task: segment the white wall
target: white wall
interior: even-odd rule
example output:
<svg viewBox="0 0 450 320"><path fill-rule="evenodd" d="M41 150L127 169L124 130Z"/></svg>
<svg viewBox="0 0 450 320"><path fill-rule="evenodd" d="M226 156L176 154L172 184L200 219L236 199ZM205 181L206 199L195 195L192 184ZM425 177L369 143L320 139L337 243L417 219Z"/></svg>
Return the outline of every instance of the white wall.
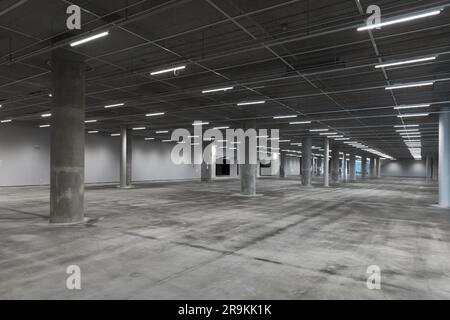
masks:
<svg viewBox="0 0 450 320"><path fill-rule="evenodd" d="M381 177L421 177L426 178L426 166L425 161L405 160L391 161L387 160L383 160L381 167Z"/></svg>
<svg viewBox="0 0 450 320"><path fill-rule="evenodd" d="M49 184L50 166L49 129L42 129L34 127L20 126L9 124L1 124L0 129L0 186L42 185ZM133 142L133 181L181 179L200 179L199 166L189 165L174 165L170 158L172 145L158 142L150 142L135 138ZM87 183L97 183L118 182L120 171L120 137L113 137L102 135L92 135L86 134L85 179Z"/></svg>
<svg viewBox="0 0 450 320"><path fill-rule="evenodd" d="M201 175L201 165L174 165L170 158L173 145L168 143L151 142L133 139L132 171L133 181L161 180L176 179L200 179Z"/></svg>
<svg viewBox="0 0 450 320"><path fill-rule="evenodd" d="M49 184L50 166L49 135L47 129L42 129L26 127L19 127L8 124L0 124L0 186L30 185Z"/></svg>
<svg viewBox="0 0 450 320"><path fill-rule="evenodd" d="M300 175L300 158L294 157L286 157L286 165L285 172L286 176L293 175Z"/></svg>

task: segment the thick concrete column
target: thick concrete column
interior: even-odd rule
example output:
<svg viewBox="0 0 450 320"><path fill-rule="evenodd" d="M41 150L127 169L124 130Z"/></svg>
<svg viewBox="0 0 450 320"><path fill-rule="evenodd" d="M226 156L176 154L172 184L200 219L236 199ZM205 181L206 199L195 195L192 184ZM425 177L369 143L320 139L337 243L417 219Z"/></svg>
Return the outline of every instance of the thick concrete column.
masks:
<svg viewBox="0 0 450 320"><path fill-rule="evenodd" d="M329 140L330 139L326 138L324 140L324 152L323 167L324 185L325 187L329 187L329 153L330 149L329 144Z"/></svg>
<svg viewBox="0 0 450 320"><path fill-rule="evenodd" d="M340 154L340 149L339 145L335 144L332 148L331 170L331 174L332 182L339 182L340 179L339 178L340 174L339 170Z"/></svg>
<svg viewBox="0 0 450 320"><path fill-rule="evenodd" d="M132 130L124 127L121 130L121 151L120 174L120 188L130 188L132 183Z"/></svg>
<svg viewBox="0 0 450 320"><path fill-rule="evenodd" d="M245 146L245 159L241 159L242 163L240 165L239 169L241 181L241 195L248 196L256 196L256 181L258 166L257 161L254 163L250 163L251 154L254 159L258 159L257 154L256 145L257 147L257 140L254 146L248 140L244 142ZM256 129L256 121L245 121L242 126L245 131L249 129Z"/></svg>
<svg viewBox="0 0 450 320"><path fill-rule="evenodd" d="M51 128L51 157L50 197L50 223L73 223L82 222L84 218L84 173L85 151L85 83L86 65L82 56L62 49L57 49L52 52L51 65L51 77L53 97L51 111L52 115Z"/></svg>
<svg viewBox="0 0 450 320"><path fill-rule="evenodd" d="M427 155L426 158L426 178L427 180L431 180L432 176L432 160L431 155Z"/></svg>
<svg viewBox="0 0 450 320"><path fill-rule="evenodd" d="M361 169L362 171L361 176L364 180L367 176L367 157L366 155L362 155L361 158Z"/></svg>
<svg viewBox="0 0 450 320"><path fill-rule="evenodd" d="M350 153L349 164L349 180L353 182L357 180L356 169L356 156L354 153Z"/></svg>
<svg viewBox="0 0 450 320"><path fill-rule="evenodd" d="M381 158L378 157L377 160L376 165L377 169L376 170L377 178L381 178Z"/></svg>
<svg viewBox="0 0 450 320"><path fill-rule="evenodd" d="M280 152L280 167L279 174L280 178L284 178L286 177L287 163L287 156L285 152Z"/></svg>
<svg viewBox="0 0 450 320"><path fill-rule="evenodd" d="M441 111L439 123L439 206L446 208L450 208L450 107L442 107Z"/></svg>
<svg viewBox="0 0 450 320"><path fill-rule="evenodd" d="M311 136L307 136L303 138L302 147L302 185L308 187L310 187L312 183L312 138Z"/></svg>
<svg viewBox="0 0 450 320"><path fill-rule="evenodd" d="M215 152L214 148L213 143L209 143L203 142L202 149L202 155L205 155L206 159L202 156L201 173L201 181L204 182L212 182L214 176L215 156Z"/></svg>

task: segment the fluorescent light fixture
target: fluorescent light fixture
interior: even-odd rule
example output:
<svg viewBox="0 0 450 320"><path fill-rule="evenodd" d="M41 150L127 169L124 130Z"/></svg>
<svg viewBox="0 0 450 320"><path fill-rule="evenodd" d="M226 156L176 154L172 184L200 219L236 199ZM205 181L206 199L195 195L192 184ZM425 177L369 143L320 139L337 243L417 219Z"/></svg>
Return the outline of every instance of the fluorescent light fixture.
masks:
<svg viewBox="0 0 450 320"><path fill-rule="evenodd" d="M95 123L98 121L96 120L86 120L85 123Z"/></svg>
<svg viewBox="0 0 450 320"><path fill-rule="evenodd" d="M178 70L183 70L187 67L184 65L183 66L175 67L167 69L165 69L157 71L151 73L152 76L166 73L180 71Z"/></svg>
<svg viewBox="0 0 450 320"><path fill-rule="evenodd" d="M324 133L320 133L320 135L325 136L331 135L329 136L337 135L337 133L330 133L326 132Z"/></svg>
<svg viewBox="0 0 450 320"><path fill-rule="evenodd" d="M6 119L8 120L1 120L0 123L9 123L13 121L10 119Z"/></svg>
<svg viewBox="0 0 450 320"><path fill-rule="evenodd" d="M123 106L126 104L123 103L119 103L117 104L107 105L103 107L107 109L110 108L111 108Z"/></svg>
<svg viewBox="0 0 450 320"><path fill-rule="evenodd" d="M53 97L53 95L51 93L47 96L52 97Z"/></svg>
<svg viewBox="0 0 450 320"><path fill-rule="evenodd" d="M434 85L434 81L424 81L426 82L421 82L405 84L400 84L398 85L388 86L384 89L386 90L394 90L408 88L421 87L425 86L429 86Z"/></svg>
<svg viewBox="0 0 450 320"><path fill-rule="evenodd" d="M429 116L429 113L417 113L415 114L411 114L399 115L396 117L401 118L418 117L422 117Z"/></svg>
<svg viewBox="0 0 450 320"><path fill-rule="evenodd" d="M191 125L195 126L208 125L211 123L207 122L195 122Z"/></svg>
<svg viewBox="0 0 450 320"><path fill-rule="evenodd" d="M156 131L156 134L164 134L170 132L168 131Z"/></svg>
<svg viewBox="0 0 450 320"><path fill-rule="evenodd" d="M375 68L385 68L394 66L398 66L415 63L421 62L432 61L436 59L438 57L434 56L430 56L432 57L419 58L417 59L405 60L401 61L393 62L382 64L376 65Z"/></svg>
<svg viewBox="0 0 450 320"><path fill-rule="evenodd" d="M274 116L273 119L285 119L292 118L296 118L299 116L297 115L287 115L283 116Z"/></svg>
<svg viewBox="0 0 450 320"><path fill-rule="evenodd" d="M235 89L233 88L235 87L226 87L222 88L212 89L202 91L203 94L205 94L219 92L223 91L224 92L231 90Z"/></svg>
<svg viewBox="0 0 450 320"><path fill-rule="evenodd" d="M227 126L222 126L224 127L218 127L212 128L215 130L219 130L228 129L231 127Z"/></svg>
<svg viewBox="0 0 450 320"><path fill-rule="evenodd" d="M132 130L137 131L147 130L146 129L146 127L135 127L133 128L132 129Z"/></svg>
<svg viewBox="0 0 450 320"><path fill-rule="evenodd" d="M419 127L419 125L415 124L417 125L395 125L394 128L410 128Z"/></svg>
<svg viewBox="0 0 450 320"><path fill-rule="evenodd" d="M421 138L421 136L419 135L411 135L407 137L416 139L417 138Z"/></svg>
<svg viewBox="0 0 450 320"><path fill-rule="evenodd" d="M48 124L44 125L40 125L39 128L48 128L51 126Z"/></svg>
<svg viewBox="0 0 450 320"><path fill-rule="evenodd" d="M332 138L342 138L345 136L341 135L336 135L334 136L330 137Z"/></svg>
<svg viewBox="0 0 450 320"><path fill-rule="evenodd" d="M428 17L438 15L441 13L441 10L431 10L433 11L424 12L415 14L400 18L394 19L384 22L376 24L367 25L362 27L360 27L356 30L359 31L372 30L378 28L382 28L382 27L400 23Z"/></svg>
<svg viewBox="0 0 450 320"><path fill-rule="evenodd" d="M431 104L418 104L416 105L405 105L394 107L395 110L410 109L419 108L423 108L430 107Z"/></svg>
<svg viewBox="0 0 450 320"><path fill-rule="evenodd" d="M114 133L116 134L111 134L111 137L117 137L122 135L119 133Z"/></svg>
<svg viewBox="0 0 450 320"><path fill-rule="evenodd" d="M159 116L165 115L165 114L164 112L160 112L158 113L152 113L146 114L146 117L150 117Z"/></svg>
<svg viewBox="0 0 450 320"><path fill-rule="evenodd" d="M279 140L279 143L287 143L291 142L291 140Z"/></svg>
<svg viewBox="0 0 450 320"><path fill-rule="evenodd" d="M292 125L296 125L307 124L311 124L311 121L300 121L296 122L291 122L288 124Z"/></svg>
<svg viewBox="0 0 450 320"><path fill-rule="evenodd" d="M404 129L400 130L396 130L396 132L402 133L403 131L404 133L411 132L417 132L420 130L418 129Z"/></svg>
<svg viewBox="0 0 450 320"><path fill-rule="evenodd" d="M154 138L152 138L148 137L143 139L146 141L151 141L156 139Z"/></svg>
<svg viewBox="0 0 450 320"><path fill-rule="evenodd" d="M262 139L266 139L270 137L267 135L262 135L260 136L256 136L256 138Z"/></svg>
<svg viewBox="0 0 450 320"><path fill-rule="evenodd" d="M339 141L347 141L351 139L349 138L337 138L334 140Z"/></svg>
<svg viewBox="0 0 450 320"><path fill-rule="evenodd" d="M89 134L95 134L99 133L99 131L88 131Z"/></svg>
<svg viewBox="0 0 450 320"><path fill-rule="evenodd" d="M50 113L45 113L47 114L42 114L41 117L43 118L47 118L52 116L52 114Z"/></svg>
<svg viewBox="0 0 450 320"><path fill-rule="evenodd" d="M251 105L264 104L267 102L263 100L259 101L245 102L238 103L237 106L244 106Z"/></svg>
<svg viewBox="0 0 450 320"><path fill-rule="evenodd" d="M400 133L398 134L402 136L409 135L420 135L420 132L402 132Z"/></svg>
<svg viewBox="0 0 450 320"><path fill-rule="evenodd" d="M312 129L308 131L312 132L325 132L330 130L328 129Z"/></svg>
<svg viewBox="0 0 450 320"><path fill-rule="evenodd" d="M100 33L83 39L76 41L70 44L71 47L73 47L89 42L106 36L109 35L109 32L107 31Z"/></svg>
<svg viewBox="0 0 450 320"><path fill-rule="evenodd" d="M176 142L170 139L168 140L163 140L161 141L165 143L172 142Z"/></svg>

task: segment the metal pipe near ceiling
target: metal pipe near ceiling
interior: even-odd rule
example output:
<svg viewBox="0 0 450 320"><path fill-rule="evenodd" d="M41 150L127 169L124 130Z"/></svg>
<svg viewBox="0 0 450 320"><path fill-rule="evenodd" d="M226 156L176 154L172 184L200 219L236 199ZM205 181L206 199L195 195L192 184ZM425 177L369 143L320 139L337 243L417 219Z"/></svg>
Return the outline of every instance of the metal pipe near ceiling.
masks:
<svg viewBox="0 0 450 320"><path fill-rule="evenodd" d="M6 14L29 1L27 0L22 0L18 2L1 11L0 12L0 16L2 16Z"/></svg>

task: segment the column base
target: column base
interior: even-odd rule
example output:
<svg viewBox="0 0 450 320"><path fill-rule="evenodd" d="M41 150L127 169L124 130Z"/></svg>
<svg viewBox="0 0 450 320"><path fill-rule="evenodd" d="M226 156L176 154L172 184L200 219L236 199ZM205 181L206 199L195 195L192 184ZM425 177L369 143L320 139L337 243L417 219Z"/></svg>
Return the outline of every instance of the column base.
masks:
<svg viewBox="0 0 450 320"><path fill-rule="evenodd" d="M50 220L49 225L52 226L56 226L54 227L63 226L71 226L76 225L83 224L89 221L89 218L84 217L82 220L74 222L61 223L59 222L51 222Z"/></svg>
<svg viewBox="0 0 450 320"><path fill-rule="evenodd" d="M432 207L445 210L449 210L450 209L450 205L446 206L443 206L439 204L435 204L431 205Z"/></svg>
<svg viewBox="0 0 450 320"><path fill-rule="evenodd" d="M232 196L236 196L240 197L249 198L261 197L265 196L263 194L247 195L239 193L234 193L236 194L232 194Z"/></svg>
<svg viewBox="0 0 450 320"><path fill-rule="evenodd" d="M136 187L132 186L120 186L120 185L116 187L119 189L133 189Z"/></svg>

